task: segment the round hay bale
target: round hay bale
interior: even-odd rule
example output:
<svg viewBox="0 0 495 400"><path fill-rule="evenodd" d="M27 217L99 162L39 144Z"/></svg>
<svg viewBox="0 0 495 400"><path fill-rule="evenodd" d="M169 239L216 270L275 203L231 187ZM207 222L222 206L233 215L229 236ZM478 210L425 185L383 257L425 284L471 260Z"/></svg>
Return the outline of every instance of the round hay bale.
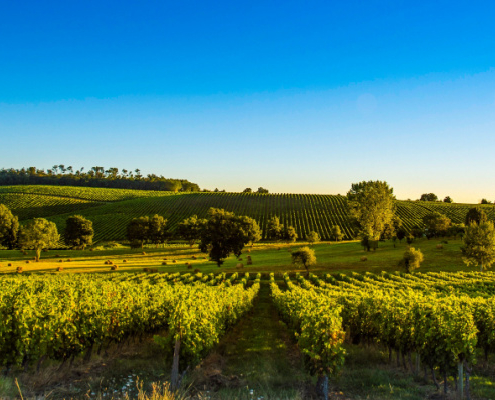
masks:
<svg viewBox="0 0 495 400"><path fill-rule="evenodd" d="M71 261L70 257L68 260L67 258L67 262L71 262Z"/></svg>
<svg viewBox="0 0 495 400"><path fill-rule="evenodd" d="M360 259L360 261L364 261L363 262L368 260L366 256L362 256Z"/></svg>
<svg viewBox="0 0 495 400"><path fill-rule="evenodd" d="M244 267L243 263L237 263L236 268L240 269Z"/></svg>
<svg viewBox="0 0 495 400"><path fill-rule="evenodd" d="M60 258L59 263L62 263L64 261L61 259Z"/></svg>
<svg viewBox="0 0 495 400"><path fill-rule="evenodd" d="M28 264L32 261L29 260L24 261L27 263L25 264Z"/></svg>
<svg viewBox="0 0 495 400"><path fill-rule="evenodd" d="M124 259L123 262L126 263L127 261L127 259Z"/></svg>
<svg viewBox="0 0 495 400"><path fill-rule="evenodd" d="M163 260L162 265L167 265L167 263L168 262L164 261Z"/></svg>
<svg viewBox="0 0 495 400"><path fill-rule="evenodd" d="M443 244L437 244L436 247L436 249L443 249Z"/></svg>
<svg viewBox="0 0 495 400"><path fill-rule="evenodd" d="M57 266L56 271L59 272L63 271L63 267L58 267Z"/></svg>
<svg viewBox="0 0 495 400"><path fill-rule="evenodd" d="M174 258L173 263L177 263L177 262Z"/></svg>
<svg viewBox="0 0 495 400"><path fill-rule="evenodd" d="M112 265L111 268L112 271L117 270L119 268L118 265Z"/></svg>
<svg viewBox="0 0 495 400"><path fill-rule="evenodd" d="M22 273L23 272L23 268L20 266L16 268L16 272L18 273Z"/></svg>
<svg viewBox="0 0 495 400"><path fill-rule="evenodd" d="M198 258L196 256L192 256L192 259L195 260Z"/></svg>
<svg viewBox="0 0 495 400"><path fill-rule="evenodd" d="M147 253L143 251L142 254L143 255L147 255Z"/></svg>
<svg viewBox="0 0 495 400"><path fill-rule="evenodd" d="M11 267L13 266L12 263L8 263L8 266Z"/></svg>

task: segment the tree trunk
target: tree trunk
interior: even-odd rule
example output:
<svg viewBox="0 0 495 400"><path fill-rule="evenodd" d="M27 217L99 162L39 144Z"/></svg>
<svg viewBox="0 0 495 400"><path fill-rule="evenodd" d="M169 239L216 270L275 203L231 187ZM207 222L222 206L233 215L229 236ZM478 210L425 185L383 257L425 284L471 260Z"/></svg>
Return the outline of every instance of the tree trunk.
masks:
<svg viewBox="0 0 495 400"><path fill-rule="evenodd" d="M444 394L447 394L448 388L447 371L445 370L443 375L444 379Z"/></svg>
<svg viewBox="0 0 495 400"><path fill-rule="evenodd" d="M38 262L39 262L41 254L41 248L36 248L35 251L36 255L35 253L35 261Z"/></svg>
<svg viewBox="0 0 495 400"><path fill-rule="evenodd" d="M461 362L459 363L458 364L458 382L459 380L458 391L459 395L458 398L462 400L463 396L463 383L464 385L463 378L463 363Z"/></svg>
<svg viewBox="0 0 495 400"><path fill-rule="evenodd" d="M466 385L465 383L466 391L466 399L469 400L470 400L470 378L471 368L469 368L467 363L466 362L465 374L466 378L465 379Z"/></svg>
<svg viewBox="0 0 495 400"><path fill-rule="evenodd" d="M322 376L318 376L317 383L317 392L320 397L325 400L329 399L328 398L328 376L326 375L320 375Z"/></svg>
<svg viewBox="0 0 495 400"><path fill-rule="evenodd" d="M438 391L440 388L440 386L436 378L434 369L435 368L431 367L432 378L435 385Z"/></svg>
<svg viewBox="0 0 495 400"><path fill-rule="evenodd" d="M173 361L171 376L171 387L173 391L177 390L178 389L179 377L179 361L180 349L181 341L179 337L175 342Z"/></svg>

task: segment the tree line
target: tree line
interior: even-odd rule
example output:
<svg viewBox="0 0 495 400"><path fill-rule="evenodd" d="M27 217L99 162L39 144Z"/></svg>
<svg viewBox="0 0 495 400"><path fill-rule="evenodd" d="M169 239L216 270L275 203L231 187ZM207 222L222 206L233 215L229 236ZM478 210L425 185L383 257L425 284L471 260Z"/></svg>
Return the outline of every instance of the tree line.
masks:
<svg viewBox="0 0 495 400"><path fill-rule="evenodd" d="M18 169L0 169L0 185L46 185L77 186L111 188L148 190L181 192L199 192L200 188L196 183L192 183L184 179L173 179L167 178L153 174L142 175L140 169L131 170L121 169L114 167L106 169L103 167L95 166L86 171L83 168L75 169L71 166L59 165L55 165L50 169L46 170L33 167Z"/></svg>

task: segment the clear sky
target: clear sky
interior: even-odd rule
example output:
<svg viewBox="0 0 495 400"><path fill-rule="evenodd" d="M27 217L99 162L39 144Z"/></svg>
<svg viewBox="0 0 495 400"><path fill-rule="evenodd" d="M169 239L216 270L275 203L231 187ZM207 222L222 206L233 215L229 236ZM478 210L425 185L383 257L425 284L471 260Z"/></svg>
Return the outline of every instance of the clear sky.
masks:
<svg viewBox="0 0 495 400"><path fill-rule="evenodd" d="M415 198L430 191L442 198L447 195L460 202L479 202L480 198L495 199L495 2L491 1L215 1L0 1L0 168L49 167L57 163L76 168L96 166L136 169L173 178L185 178L205 188L235 191L262 186L273 192L345 194L354 181L386 179L400 199Z"/></svg>

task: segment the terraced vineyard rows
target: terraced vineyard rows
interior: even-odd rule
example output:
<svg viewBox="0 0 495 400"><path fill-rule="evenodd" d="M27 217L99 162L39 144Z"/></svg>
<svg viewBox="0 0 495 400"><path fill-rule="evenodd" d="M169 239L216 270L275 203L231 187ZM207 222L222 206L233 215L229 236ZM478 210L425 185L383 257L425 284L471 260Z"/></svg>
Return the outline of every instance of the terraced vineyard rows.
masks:
<svg viewBox="0 0 495 400"><path fill-rule="evenodd" d="M350 222L345 197L329 195L281 194L236 193L194 193L172 194L168 192L161 192L115 189L49 186L13 186L0 188L0 203L6 204L22 221L34 217L48 217L56 223L61 233L65 225L65 219L72 214L81 214L93 222L95 230L95 241L125 239L126 226L132 218L147 215L159 214L168 219L170 228L174 230L178 223L194 214L204 218L210 207L222 208L240 215L246 215L255 219L263 231L263 238L266 238L266 228L268 220L274 216L278 216L282 224L294 226L299 238L304 238L308 232L314 230L325 240L331 239L330 232L332 226L338 225L345 237L349 239L353 237L353 228ZM464 204L453 204L412 201L396 201L397 212L408 231L416 225L422 226L422 217L433 211L437 211L449 217L456 223L463 222L467 211L474 205ZM484 204L483 208L491 220L495 220L495 207Z"/></svg>

